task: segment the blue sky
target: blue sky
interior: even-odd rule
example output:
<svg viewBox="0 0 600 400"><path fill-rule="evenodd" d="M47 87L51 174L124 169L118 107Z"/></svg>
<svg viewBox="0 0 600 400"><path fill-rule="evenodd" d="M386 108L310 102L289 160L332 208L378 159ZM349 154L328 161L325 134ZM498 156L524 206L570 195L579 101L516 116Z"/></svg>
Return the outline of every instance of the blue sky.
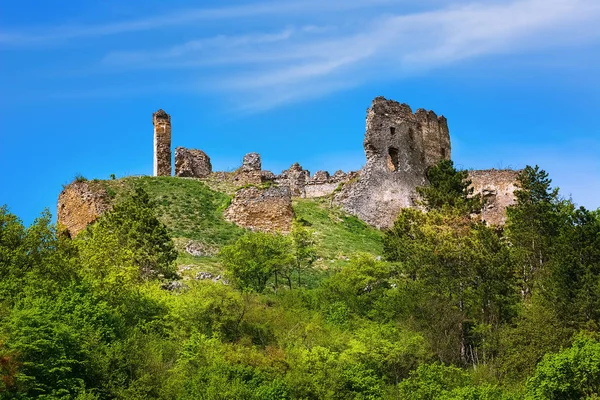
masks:
<svg viewBox="0 0 600 400"><path fill-rule="evenodd" d="M264 167L278 173L296 161L309 170L359 169L365 160L362 147L366 109L374 97L381 95L420 108L432 109L448 118L455 163L464 168L519 168L535 163L545 169L566 198L571 196L576 203L593 209L600 207L600 3L596 0L442 0L246 1L208 2L140 0L96 0L51 2L36 0L0 1L0 121L0 201L29 224L46 206L55 214L57 194L78 173L90 179L152 173L152 112L162 108L172 115L173 145L199 148L210 154L215 170L231 170L239 166L243 155L253 150L262 154Z"/></svg>

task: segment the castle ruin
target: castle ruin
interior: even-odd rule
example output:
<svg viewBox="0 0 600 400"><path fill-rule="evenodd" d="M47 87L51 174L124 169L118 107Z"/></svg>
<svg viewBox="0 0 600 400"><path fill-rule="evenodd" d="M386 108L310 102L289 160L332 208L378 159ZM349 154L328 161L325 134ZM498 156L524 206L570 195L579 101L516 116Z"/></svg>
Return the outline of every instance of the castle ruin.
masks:
<svg viewBox="0 0 600 400"><path fill-rule="evenodd" d="M376 97L367 112L364 146L366 163L360 171L344 172L340 170L331 175L326 171L318 171L313 175L296 162L278 175L262 169L261 156L257 153L245 154L241 167L233 172L213 172L210 157L201 150L178 147L175 152L175 176L198 179L207 183L226 183L225 187L247 187L238 191L225 215L228 220L251 229L289 231L293 214L291 198L310 198L329 197L331 203L371 225L383 229L391 227L401 209L416 206L417 195L416 188L427 184L426 170L441 160L451 159L451 146L447 119L420 108L415 113L407 104ZM475 193L480 193L486 202L481 214L482 219L492 225L503 225L506 218L505 208L515 202L516 178L519 171L493 170L469 171ZM58 219L73 236L111 206L104 202L105 196L94 197L87 188L71 184L60 194ZM153 113L154 135L154 176L171 176L171 118L163 109ZM74 208L82 208L80 214Z"/></svg>
<svg viewBox="0 0 600 400"><path fill-rule="evenodd" d="M380 97L376 97L367 112L366 129L364 144L366 163L360 172L358 179L345 186L343 190L336 196L336 200L348 212L368 223L379 228L386 228L392 225L400 209L414 206L417 196L416 187L426 185L426 170L441 160L450 158L451 150L449 132L446 118L442 116L438 117L434 112L420 109L413 113L410 106Z"/></svg>
<svg viewBox="0 0 600 400"><path fill-rule="evenodd" d="M160 108L157 112L153 113L154 137L154 176L171 176L172 171L171 162L171 120L170 115Z"/></svg>

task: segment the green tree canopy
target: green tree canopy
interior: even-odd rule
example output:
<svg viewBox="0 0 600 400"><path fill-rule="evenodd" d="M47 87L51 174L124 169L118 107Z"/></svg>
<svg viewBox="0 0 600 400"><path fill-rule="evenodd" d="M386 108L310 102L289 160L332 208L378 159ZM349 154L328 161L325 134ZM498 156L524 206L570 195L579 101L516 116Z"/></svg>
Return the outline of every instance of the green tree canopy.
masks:
<svg viewBox="0 0 600 400"><path fill-rule="evenodd" d="M234 244L223 247L220 252L220 257L232 281L236 286L245 291L255 291L260 293L264 291L270 278L274 277L283 269L288 269L294 263L291 240L283 235L260 232L249 232L237 240Z"/></svg>
<svg viewBox="0 0 600 400"><path fill-rule="evenodd" d="M566 400L595 399L600 398L600 343L592 338L581 336L574 341L571 348L566 349L556 354L548 354L538 365L533 376L527 382L527 399L551 400L556 399Z"/></svg>
<svg viewBox="0 0 600 400"><path fill-rule="evenodd" d="M157 219L148 196L141 188L136 188L133 195L115 206L112 210L104 214L95 224L90 226L75 239L80 251L80 259L88 274L106 283L117 283L130 282L151 279L160 275L171 276L175 272L173 262L177 256L177 252L164 224Z"/></svg>
<svg viewBox="0 0 600 400"><path fill-rule="evenodd" d="M460 171L455 168L452 160L442 160L435 165L429 168L426 173L429 185L417 188L417 192L421 197L421 202L427 210L441 209L444 207L451 207L463 209L469 213L477 211L481 208L481 197L473 195L473 188L469 186L472 184L468 178L468 171L464 170Z"/></svg>

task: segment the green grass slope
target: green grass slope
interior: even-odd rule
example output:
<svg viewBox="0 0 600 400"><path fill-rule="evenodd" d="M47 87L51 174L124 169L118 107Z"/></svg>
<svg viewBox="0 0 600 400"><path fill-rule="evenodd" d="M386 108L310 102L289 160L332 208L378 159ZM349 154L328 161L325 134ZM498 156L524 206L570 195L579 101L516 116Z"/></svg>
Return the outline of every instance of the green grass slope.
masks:
<svg viewBox="0 0 600 400"><path fill-rule="evenodd" d="M132 191L135 186L143 188L148 194L156 206L157 218L166 225L180 252L178 264L194 265L216 273L219 269L218 260L214 257L192 257L184 251L185 246L191 240L201 243L216 251L222 246L233 242L244 233L244 229L226 221L223 216L223 212L231 202L231 195L213 190L199 180L173 177L129 177L117 180L95 181L96 185L100 183L117 202ZM367 252L379 256L382 252L381 232L369 226L358 219L345 213L338 208L330 205L329 199L296 199L293 203L296 219L314 231L319 259L315 266L325 269L342 266L357 252Z"/></svg>

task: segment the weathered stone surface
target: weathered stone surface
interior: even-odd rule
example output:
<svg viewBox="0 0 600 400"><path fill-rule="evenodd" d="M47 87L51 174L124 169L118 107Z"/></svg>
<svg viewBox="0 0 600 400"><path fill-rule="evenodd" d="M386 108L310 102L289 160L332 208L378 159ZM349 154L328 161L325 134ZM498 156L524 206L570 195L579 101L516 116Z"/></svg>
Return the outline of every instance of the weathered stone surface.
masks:
<svg viewBox="0 0 600 400"><path fill-rule="evenodd" d="M517 188L517 177L521 171L517 170L501 170L492 169L488 170L471 170L468 177L472 182L472 186L475 194L481 194L486 203L481 213L481 219L485 221L490 225L503 225L506 221L506 208L515 203L516 199L514 193Z"/></svg>
<svg viewBox="0 0 600 400"><path fill-rule="evenodd" d="M263 183L263 173L261 170L261 156L257 153L248 153L243 157L242 166L233 173L232 180L233 183L239 186L252 185L257 185Z"/></svg>
<svg viewBox="0 0 600 400"><path fill-rule="evenodd" d="M271 187L263 189L252 186L238 190L231 204L225 212L225 218L229 221L234 223L240 226L254 230L272 232L290 232L294 214L289 190L284 187Z"/></svg>
<svg viewBox="0 0 600 400"><path fill-rule="evenodd" d="M307 183L314 184L320 184L329 183L330 179L330 174L326 171L317 171L308 181Z"/></svg>
<svg viewBox="0 0 600 400"><path fill-rule="evenodd" d="M111 208L111 201L105 190L97 186L93 186L86 182L73 182L64 188L58 197L57 218L58 225L64 229L70 237L74 237L81 231L86 228L88 224L93 223L98 217Z"/></svg>
<svg viewBox="0 0 600 400"><path fill-rule="evenodd" d="M261 171L262 167L260 154L253 152L247 154L243 157L243 161L241 169L245 172L254 171Z"/></svg>
<svg viewBox="0 0 600 400"><path fill-rule="evenodd" d="M304 188L303 197L308 198L315 198L329 196L333 194L340 186L349 180L349 175L338 169L335 174L331 176L327 171L317 171L306 183Z"/></svg>
<svg viewBox="0 0 600 400"><path fill-rule="evenodd" d="M258 170L259 171L243 171L240 169L234 173L232 177L232 181L235 185L239 186L254 185L258 185L263 182L262 175L262 171Z"/></svg>
<svg viewBox="0 0 600 400"><path fill-rule="evenodd" d="M347 174L342 171L343 170L338 170L330 178L332 182L341 182L347 180L348 178Z"/></svg>
<svg viewBox="0 0 600 400"><path fill-rule="evenodd" d="M174 292L183 292L189 290L189 288L187 285L180 281L171 281L160 284L161 289Z"/></svg>
<svg viewBox="0 0 600 400"><path fill-rule="evenodd" d="M154 137L154 176L171 176L172 171L171 164L171 118L164 110L160 109L157 112L153 113Z"/></svg>
<svg viewBox="0 0 600 400"><path fill-rule="evenodd" d="M305 187L307 182L310 178L310 172L307 170L303 170L299 163L295 162L288 170L284 170L277 178L275 181L279 186L289 188L290 192L293 197L305 197Z"/></svg>
<svg viewBox="0 0 600 400"><path fill-rule="evenodd" d="M336 201L348 212L368 223L379 228L386 228L391 226L401 208L413 206L416 195L416 187L426 184L425 170L440 160L450 158L450 140L446 118L437 116L433 111L418 110L415 114L408 105L378 97L373 102L367 113L367 122L364 146L367 161L360 174L358 179L350 179L336 197Z"/></svg>
<svg viewBox="0 0 600 400"><path fill-rule="evenodd" d="M276 176L273 172L266 170L262 170L261 173L261 178L263 182L271 182L275 181L276 177Z"/></svg>
<svg viewBox="0 0 600 400"><path fill-rule="evenodd" d="M212 173L212 165L209 156L201 150L193 149L187 149L183 147L177 147L175 151L175 176L184 177L204 178L208 176Z"/></svg>

